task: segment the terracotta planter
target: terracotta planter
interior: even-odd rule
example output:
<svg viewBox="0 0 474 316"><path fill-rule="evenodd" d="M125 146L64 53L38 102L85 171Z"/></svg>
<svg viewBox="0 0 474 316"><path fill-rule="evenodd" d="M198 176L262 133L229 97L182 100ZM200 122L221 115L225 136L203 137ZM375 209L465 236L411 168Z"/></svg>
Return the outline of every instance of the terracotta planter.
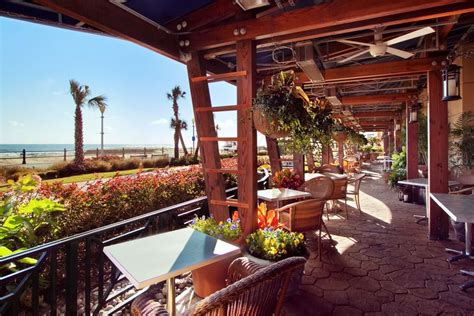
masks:
<svg viewBox="0 0 474 316"><path fill-rule="evenodd" d="M228 268L232 261L241 256L241 254L231 257L192 271L192 275L193 283L195 294L202 298L204 298L212 294L217 291L226 287L226 280L227 276Z"/></svg>
<svg viewBox="0 0 474 316"><path fill-rule="evenodd" d="M334 132L333 135L333 139L337 141L338 142L342 142L346 140L347 138L347 133L342 131L337 131L339 132Z"/></svg>
<svg viewBox="0 0 474 316"><path fill-rule="evenodd" d="M302 268L302 269L294 271L292 276L287 290L286 297L290 296L296 293L300 285L304 270L304 268ZM258 258L252 255L245 250L244 252L243 250L243 255L248 258L252 261L262 266L268 266L275 262L273 261ZM307 257L310 255L306 253L307 254L305 254L301 256Z"/></svg>
<svg viewBox="0 0 474 316"><path fill-rule="evenodd" d="M278 125L272 123L267 117L264 113L257 109L253 109L253 119L255 127L259 132L271 138L280 138L289 136L291 132L281 130Z"/></svg>

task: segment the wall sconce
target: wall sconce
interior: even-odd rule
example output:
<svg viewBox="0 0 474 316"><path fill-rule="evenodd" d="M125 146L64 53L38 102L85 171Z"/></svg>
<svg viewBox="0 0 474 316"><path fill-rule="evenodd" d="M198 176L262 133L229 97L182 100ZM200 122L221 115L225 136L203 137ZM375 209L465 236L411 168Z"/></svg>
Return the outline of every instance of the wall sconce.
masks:
<svg viewBox="0 0 474 316"><path fill-rule="evenodd" d="M412 104L410 108L409 119L409 123L414 123L418 122L418 111L420 107L418 104Z"/></svg>
<svg viewBox="0 0 474 316"><path fill-rule="evenodd" d="M447 66L442 70L442 74L443 96L442 101L452 101L461 99L460 84L460 69L462 68L454 64L450 64L452 65Z"/></svg>

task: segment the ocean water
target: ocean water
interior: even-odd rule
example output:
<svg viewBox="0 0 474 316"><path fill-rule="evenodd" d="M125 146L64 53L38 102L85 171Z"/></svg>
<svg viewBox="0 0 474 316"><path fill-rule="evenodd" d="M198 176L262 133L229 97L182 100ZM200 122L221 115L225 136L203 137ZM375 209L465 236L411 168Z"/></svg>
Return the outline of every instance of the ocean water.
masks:
<svg viewBox="0 0 474 316"><path fill-rule="evenodd" d="M74 144L0 144L0 154L19 153L24 149L28 152L41 152L46 153L61 152L65 149L68 151L74 151ZM170 144L104 144L104 149L131 148L159 148L163 147L168 148L174 146ZM100 144L84 144L84 150L95 150L96 148L100 148Z"/></svg>

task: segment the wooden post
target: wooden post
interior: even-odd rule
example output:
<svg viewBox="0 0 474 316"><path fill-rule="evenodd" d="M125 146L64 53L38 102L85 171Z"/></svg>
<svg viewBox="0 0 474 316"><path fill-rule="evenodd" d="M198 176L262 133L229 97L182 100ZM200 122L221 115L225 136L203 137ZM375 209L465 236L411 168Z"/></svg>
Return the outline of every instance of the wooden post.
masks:
<svg viewBox="0 0 474 316"><path fill-rule="evenodd" d="M417 122L409 123L410 117L410 107L407 103L406 108L406 147L407 155L406 153L407 160L406 167L407 175L407 179L419 178L418 177L418 131L419 127Z"/></svg>
<svg viewBox="0 0 474 316"><path fill-rule="evenodd" d="M429 100L428 111L428 180L427 201L429 224L429 239L448 239L449 227L448 215L433 201L429 197L429 193L448 193L448 178L449 174L448 169L448 119L447 102L442 102L442 85L441 72L438 70L428 71L428 96Z"/></svg>
<svg viewBox="0 0 474 316"><path fill-rule="evenodd" d="M125 148L122 148L122 159L125 159Z"/></svg>
<svg viewBox="0 0 474 316"><path fill-rule="evenodd" d="M26 151L24 148L22 151L22 164L26 164Z"/></svg>
<svg viewBox="0 0 474 316"><path fill-rule="evenodd" d="M338 162L339 166L343 171L343 167L344 149L344 142L342 141L338 141Z"/></svg>
<svg viewBox="0 0 474 316"><path fill-rule="evenodd" d="M390 127L388 132L389 138L388 136L389 145L388 143L389 152L388 156L391 156L394 150L394 131L393 127L391 130Z"/></svg>
<svg viewBox="0 0 474 316"><path fill-rule="evenodd" d="M257 214L256 210L257 204L257 142L256 131L253 125L253 121L251 113L252 100L256 93L256 46L254 41L250 40L237 41L236 47L237 53L237 71L247 71L246 77L239 77L237 81L237 103L243 106L243 110L238 111L238 136L241 141L238 145L238 169L245 172L239 175L239 183L238 192L239 202L248 204L248 209L243 208L239 208L239 213L241 214L243 234L245 236L256 230L257 226Z"/></svg>
<svg viewBox="0 0 474 316"><path fill-rule="evenodd" d="M295 172L301 176L304 181L305 165L304 158L304 154L296 153L294 153L293 156L293 168Z"/></svg>
<svg viewBox="0 0 474 316"><path fill-rule="evenodd" d="M268 156L269 154L270 163L273 176L276 172L281 171L282 168L280 152L277 139L269 138L271 137L266 137Z"/></svg>
<svg viewBox="0 0 474 316"><path fill-rule="evenodd" d="M67 159L67 151L65 147L64 149L64 161L68 160Z"/></svg>
<svg viewBox="0 0 474 316"><path fill-rule="evenodd" d="M321 165L328 164L331 162L331 158L330 160L331 154L331 146L329 145L322 144L322 160Z"/></svg>
<svg viewBox="0 0 474 316"><path fill-rule="evenodd" d="M383 145L384 155L387 156L389 152L389 140L388 142L389 137L387 132L384 132L383 136L382 134L383 141Z"/></svg>
<svg viewBox="0 0 474 316"><path fill-rule="evenodd" d="M198 138L202 135L210 137L217 137L213 115L209 112L197 112L196 109L200 107L211 108L211 102L208 84L206 81L197 82L193 83L190 79L195 77L206 76L206 70L202 64L200 55L196 52L192 52L191 58L187 63L188 76L190 82L191 94ZM226 200L224 177L221 173L210 173L204 171L204 174L206 186L205 190L209 201L212 200ZM214 169L221 169L221 164L218 146L217 142L201 142L200 153L203 166ZM209 209L210 213L218 221L225 221L229 215L227 206L217 205L211 205L209 202Z"/></svg>

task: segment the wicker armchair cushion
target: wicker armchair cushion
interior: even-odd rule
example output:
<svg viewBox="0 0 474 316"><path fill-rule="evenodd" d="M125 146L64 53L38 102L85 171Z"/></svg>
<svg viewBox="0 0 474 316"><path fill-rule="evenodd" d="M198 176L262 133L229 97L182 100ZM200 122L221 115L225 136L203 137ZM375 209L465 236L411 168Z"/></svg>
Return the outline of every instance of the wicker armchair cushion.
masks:
<svg viewBox="0 0 474 316"><path fill-rule="evenodd" d="M299 189L310 193L314 199L327 200L332 195L334 188L334 182L328 177L323 175L311 179L305 182Z"/></svg>
<svg viewBox="0 0 474 316"><path fill-rule="evenodd" d="M247 258L237 258L230 266L228 275L230 283L234 280L236 282L213 294L199 302L186 313L189 315L236 315L279 315L280 310L285 296L289 281L293 271L303 268L306 261L304 257L291 257L265 267L260 266L252 262ZM163 306L156 301L152 295L145 293L132 302L132 315L136 316L143 315L168 315Z"/></svg>

